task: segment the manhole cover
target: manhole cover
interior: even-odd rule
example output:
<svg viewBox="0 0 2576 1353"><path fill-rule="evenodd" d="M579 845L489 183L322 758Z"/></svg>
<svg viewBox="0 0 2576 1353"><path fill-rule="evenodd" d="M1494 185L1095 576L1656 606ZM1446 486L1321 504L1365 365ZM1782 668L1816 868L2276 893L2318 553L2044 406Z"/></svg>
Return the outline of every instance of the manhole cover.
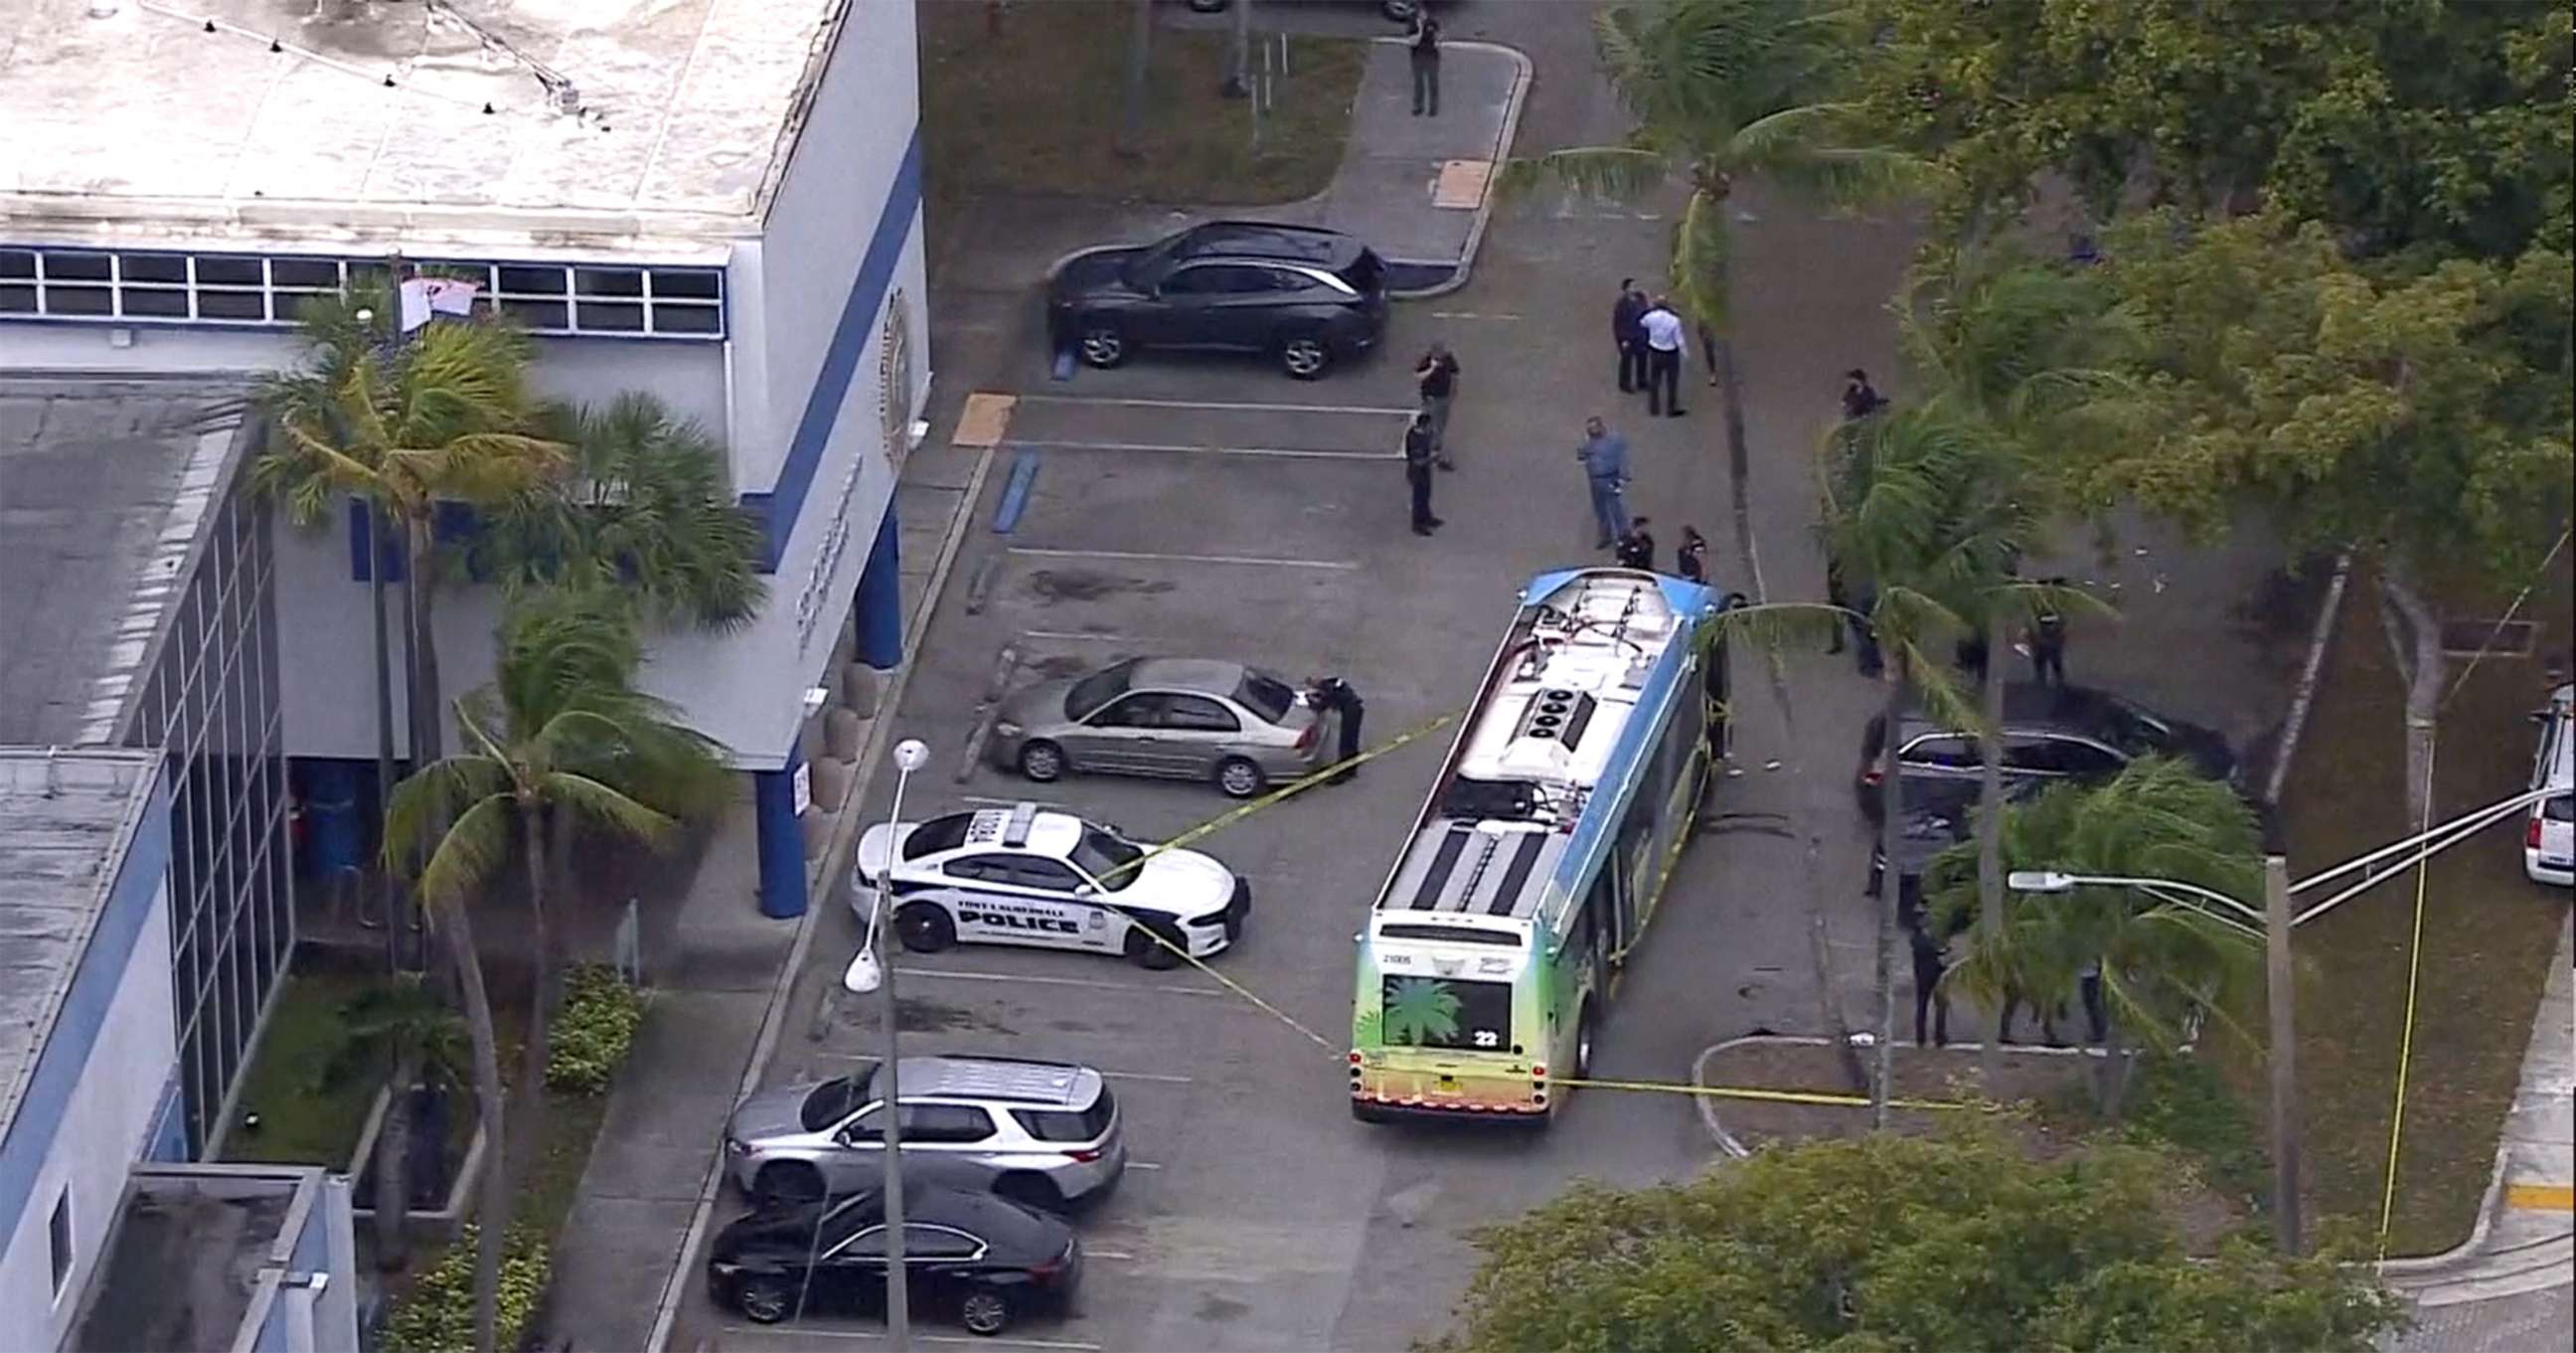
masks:
<svg viewBox="0 0 2576 1353"><path fill-rule="evenodd" d="M2446 655L2484 655L2490 657L2527 657L2531 655L2536 639L2537 626L2533 622L2516 620L2504 621L2489 619L2456 619L2445 622L2442 628L2442 645Z"/></svg>

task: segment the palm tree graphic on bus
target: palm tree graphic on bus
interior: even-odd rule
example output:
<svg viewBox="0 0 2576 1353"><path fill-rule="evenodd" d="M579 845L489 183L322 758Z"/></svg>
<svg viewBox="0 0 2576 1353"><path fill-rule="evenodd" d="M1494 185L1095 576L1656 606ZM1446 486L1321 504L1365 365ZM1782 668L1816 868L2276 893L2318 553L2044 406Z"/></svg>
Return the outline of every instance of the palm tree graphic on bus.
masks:
<svg viewBox="0 0 2576 1353"><path fill-rule="evenodd" d="M1456 1038L1462 1001L1447 981L1425 978L1404 978L1389 983L1380 1017L1384 1043L1423 1046L1450 1042Z"/></svg>

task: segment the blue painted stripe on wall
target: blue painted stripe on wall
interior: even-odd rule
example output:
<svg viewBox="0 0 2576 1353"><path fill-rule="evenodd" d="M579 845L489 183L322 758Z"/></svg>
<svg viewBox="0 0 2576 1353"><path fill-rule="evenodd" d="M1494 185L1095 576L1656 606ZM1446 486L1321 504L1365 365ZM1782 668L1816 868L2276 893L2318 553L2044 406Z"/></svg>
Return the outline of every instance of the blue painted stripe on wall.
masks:
<svg viewBox="0 0 2576 1353"><path fill-rule="evenodd" d="M761 514L766 546L762 572L774 573L783 559L860 361L872 339L875 321L889 290L921 198L922 137L916 125L876 224L772 491L742 494L741 504Z"/></svg>
<svg viewBox="0 0 2576 1353"><path fill-rule="evenodd" d="M81 959L56 1024L38 1055L37 1065L0 1149L0 1236L16 1234L46 1156L57 1136L75 1086L86 1071L111 1006L168 867L170 851L170 802L166 779L156 772L154 788ZM106 1074L170 1075L172 1067L106 1069Z"/></svg>

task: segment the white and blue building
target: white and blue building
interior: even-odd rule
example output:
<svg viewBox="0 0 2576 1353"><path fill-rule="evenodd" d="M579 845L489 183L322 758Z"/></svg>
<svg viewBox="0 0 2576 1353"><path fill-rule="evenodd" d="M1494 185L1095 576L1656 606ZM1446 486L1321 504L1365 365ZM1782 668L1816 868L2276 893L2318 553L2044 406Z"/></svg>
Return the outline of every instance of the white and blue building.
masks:
<svg viewBox="0 0 2576 1353"><path fill-rule="evenodd" d="M913 0L336 0L0 0L0 127L0 370L21 376L238 382L291 360L296 305L361 270L412 263L479 280L481 300L535 335L540 392L584 402L647 389L721 437L739 500L762 522L769 599L755 622L731 634L661 633L643 678L757 779L763 909L790 916L806 906L798 772L814 719L804 696L852 658L883 669L903 657L894 491L930 388ZM276 751L300 762L372 766L376 748L363 516L322 533L260 523L275 644ZM451 696L488 676L496 597L467 586L442 595L437 642Z"/></svg>

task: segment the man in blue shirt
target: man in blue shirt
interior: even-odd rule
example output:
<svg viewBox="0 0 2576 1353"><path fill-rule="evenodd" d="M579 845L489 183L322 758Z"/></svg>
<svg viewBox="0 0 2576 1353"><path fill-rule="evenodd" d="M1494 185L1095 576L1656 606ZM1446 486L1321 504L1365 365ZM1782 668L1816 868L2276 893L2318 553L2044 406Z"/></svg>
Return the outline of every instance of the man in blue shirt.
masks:
<svg viewBox="0 0 2576 1353"><path fill-rule="evenodd" d="M1629 477L1627 470L1627 445L1622 436L1609 430L1601 418L1595 415L1586 421L1586 440L1579 446L1575 457L1585 470L1597 530L1596 549L1606 549L1630 531L1630 522L1621 493Z"/></svg>

